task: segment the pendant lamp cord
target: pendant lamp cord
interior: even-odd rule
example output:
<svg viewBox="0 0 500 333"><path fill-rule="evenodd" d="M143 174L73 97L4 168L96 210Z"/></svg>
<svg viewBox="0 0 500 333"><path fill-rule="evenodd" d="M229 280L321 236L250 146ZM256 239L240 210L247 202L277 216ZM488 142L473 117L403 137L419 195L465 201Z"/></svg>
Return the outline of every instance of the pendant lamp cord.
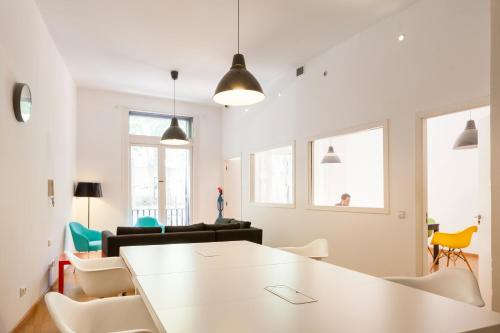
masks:
<svg viewBox="0 0 500 333"><path fill-rule="evenodd" d="M176 115L176 92L175 85L176 87L175 82L176 81L174 78L173 82L174 80L174 104L173 102L174 106L173 104L174 108L174 118Z"/></svg>
<svg viewBox="0 0 500 333"><path fill-rule="evenodd" d="M237 42L238 54L240 53L240 1L238 0L237 3L237 22L238 27L237 28L237 34L238 34L237 38Z"/></svg>

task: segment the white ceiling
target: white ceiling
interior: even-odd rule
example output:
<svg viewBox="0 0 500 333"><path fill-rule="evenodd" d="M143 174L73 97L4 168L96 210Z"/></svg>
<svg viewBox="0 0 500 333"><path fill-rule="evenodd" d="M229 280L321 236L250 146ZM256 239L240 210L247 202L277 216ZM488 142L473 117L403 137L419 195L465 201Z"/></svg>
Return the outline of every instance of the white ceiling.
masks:
<svg viewBox="0 0 500 333"><path fill-rule="evenodd" d="M236 49L236 0L89 0L81 1L59 0L36 0L49 29L77 84L81 86L167 97L172 97L172 86L169 71L176 68L180 71L176 95L181 99L211 104L211 97L219 79L229 68ZM259 79L265 90L269 88L271 83L286 71L293 70L315 55L359 32L381 19L406 7L416 0L241 0L241 52L245 55L248 69Z"/></svg>

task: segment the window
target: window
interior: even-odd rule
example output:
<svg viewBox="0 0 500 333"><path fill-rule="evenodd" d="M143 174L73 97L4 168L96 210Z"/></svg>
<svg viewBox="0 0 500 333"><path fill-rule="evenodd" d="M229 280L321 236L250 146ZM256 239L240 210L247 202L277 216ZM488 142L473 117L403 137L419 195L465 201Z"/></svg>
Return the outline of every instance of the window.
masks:
<svg viewBox="0 0 500 333"><path fill-rule="evenodd" d="M136 223L138 218L144 216L156 217L160 223L168 225L189 225L191 221L191 187L192 165L192 146L168 146L160 143L160 137L170 124L171 116L136 112L129 112L129 155L130 213L132 225ZM190 137L192 123L192 118L179 118L179 123Z"/></svg>
<svg viewBox="0 0 500 333"><path fill-rule="evenodd" d="M377 212L384 213L388 212L388 197L387 186L388 182L387 161L387 135L386 122L370 127L335 136L318 139L310 142L309 146L310 152L310 203L312 207L322 208L345 211ZM339 160L335 163L322 163L331 146ZM333 154L329 154L331 162Z"/></svg>
<svg viewBox="0 0 500 333"><path fill-rule="evenodd" d="M161 137L165 130L169 127L172 117L169 115L132 111L129 114L129 134L133 135L150 136ZM191 138L192 128L192 118L188 117L177 117L179 122L179 126L183 129L189 138Z"/></svg>
<svg viewBox="0 0 500 333"><path fill-rule="evenodd" d="M261 203L275 205L283 205L288 206L294 204L294 145L290 145L273 149L255 153L251 155L252 183L252 201L256 203Z"/></svg>

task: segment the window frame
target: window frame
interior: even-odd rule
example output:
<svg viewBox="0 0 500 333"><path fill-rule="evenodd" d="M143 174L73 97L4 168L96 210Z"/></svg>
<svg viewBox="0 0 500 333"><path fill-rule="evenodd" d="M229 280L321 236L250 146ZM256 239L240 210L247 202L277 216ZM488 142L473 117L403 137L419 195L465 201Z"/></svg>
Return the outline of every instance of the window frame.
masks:
<svg viewBox="0 0 500 333"><path fill-rule="evenodd" d="M308 185L308 192L306 209L311 210L315 210L339 212L378 214L390 214L389 175L389 121L386 119L384 120L362 125L352 127L312 137L307 140L308 160L307 159ZM383 128L383 153L384 197L384 207L379 208L369 207L332 206L318 205L314 205L314 162L313 147L314 141L322 139L358 133L377 128Z"/></svg>
<svg viewBox="0 0 500 333"><path fill-rule="evenodd" d="M143 141L145 137L146 138L157 138L162 136L143 135L131 134L130 131L130 117L131 115L147 117L153 118L157 118L171 120L173 117L173 115L164 113L154 112L150 112L133 110L129 110L127 120L127 134L132 137L138 138L142 138ZM186 134L191 143L193 136L193 117L176 115L177 120L184 120L189 122L188 131Z"/></svg>
<svg viewBox="0 0 500 333"><path fill-rule="evenodd" d="M256 206L276 208L285 208L296 209L296 144L295 140L290 142L269 146L260 150L251 152L249 156L250 166L250 203L252 206ZM281 203L261 202L255 201L255 154L264 152L280 148L288 147L289 146L293 147L292 148L292 203Z"/></svg>
<svg viewBox="0 0 500 333"><path fill-rule="evenodd" d="M197 130L199 116L187 116L175 115L179 119L189 119L191 123L190 129L191 133L189 144L181 146L164 144L160 142L161 136L151 136L130 134L129 121L130 113L153 117L168 118L172 119L174 115L165 113L161 110L157 110L137 111L141 109L124 106L117 106L117 108L122 114L122 167L123 165L121 178L125 189L122 200L126 203L126 210L124 213L128 225L132 226L136 222L132 220L131 180L130 177L131 168L130 161L130 146L155 146L176 149L189 149L190 159L190 201L189 214L192 223L198 219L198 203L197 196L193 194L198 190L198 183L197 178L198 170L197 166L198 160L198 152L195 148L198 143Z"/></svg>

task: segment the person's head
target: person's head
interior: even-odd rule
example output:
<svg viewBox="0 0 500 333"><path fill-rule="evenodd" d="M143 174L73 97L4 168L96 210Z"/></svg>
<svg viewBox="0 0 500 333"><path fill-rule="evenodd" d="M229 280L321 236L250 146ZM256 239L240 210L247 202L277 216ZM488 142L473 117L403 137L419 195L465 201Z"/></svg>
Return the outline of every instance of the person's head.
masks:
<svg viewBox="0 0 500 333"><path fill-rule="evenodd" d="M348 193L345 193L341 195L341 205L344 206L349 206L351 197Z"/></svg>

